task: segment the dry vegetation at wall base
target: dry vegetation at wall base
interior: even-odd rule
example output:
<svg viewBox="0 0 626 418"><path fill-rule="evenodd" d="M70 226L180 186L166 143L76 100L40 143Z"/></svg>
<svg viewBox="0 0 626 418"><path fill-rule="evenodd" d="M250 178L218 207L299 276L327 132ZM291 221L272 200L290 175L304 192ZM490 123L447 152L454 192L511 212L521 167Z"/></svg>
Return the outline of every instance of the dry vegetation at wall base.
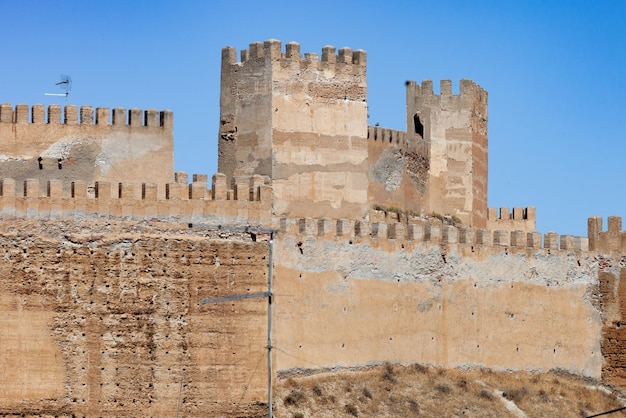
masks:
<svg viewBox="0 0 626 418"><path fill-rule="evenodd" d="M619 392L614 392L592 380L556 371L545 373L494 371L487 369L447 369L417 364L406 366L386 364L358 370L330 372L306 376L306 373L281 378L276 389L275 415L282 418L337 417L551 417L586 417L623 407ZM624 410L607 416L617 417L624 416Z"/></svg>

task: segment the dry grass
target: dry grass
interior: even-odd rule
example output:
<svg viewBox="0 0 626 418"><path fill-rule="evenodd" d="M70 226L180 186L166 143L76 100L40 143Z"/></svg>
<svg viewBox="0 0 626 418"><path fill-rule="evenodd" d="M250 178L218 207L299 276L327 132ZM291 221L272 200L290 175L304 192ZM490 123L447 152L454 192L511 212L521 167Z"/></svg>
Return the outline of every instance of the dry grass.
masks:
<svg viewBox="0 0 626 418"><path fill-rule="evenodd" d="M360 371L346 371L316 375L279 381L276 390L275 416L288 418L331 417L404 417L456 416L473 417L511 417L515 415L508 410L503 398L510 400L529 417L583 417L622 407L615 394L592 388L592 383L581 378L563 373L498 372L484 369L473 369L467 370L438 368L421 365L402 366L385 363L384 365ZM618 413L611 416L625 416Z"/></svg>

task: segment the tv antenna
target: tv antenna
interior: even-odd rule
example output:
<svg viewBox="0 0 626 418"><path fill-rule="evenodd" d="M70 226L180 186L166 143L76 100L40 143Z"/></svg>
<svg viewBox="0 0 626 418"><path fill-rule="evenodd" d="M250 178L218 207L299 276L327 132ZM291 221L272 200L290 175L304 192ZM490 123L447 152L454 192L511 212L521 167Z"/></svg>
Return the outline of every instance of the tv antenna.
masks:
<svg viewBox="0 0 626 418"><path fill-rule="evenodd" d="M66 97L65 98L66 101L72 86L72 81L70 76L66 75L61 75L61 81L54 84L65 90L65 93L45 93L46 97L47 96Z"/></svg>

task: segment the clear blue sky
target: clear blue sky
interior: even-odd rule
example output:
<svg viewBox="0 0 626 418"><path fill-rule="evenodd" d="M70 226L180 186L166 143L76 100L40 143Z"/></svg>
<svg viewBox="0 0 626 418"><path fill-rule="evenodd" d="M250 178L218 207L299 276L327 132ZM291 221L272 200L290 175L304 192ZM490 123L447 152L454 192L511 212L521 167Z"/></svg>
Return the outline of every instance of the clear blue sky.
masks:
<svg viewBox="0 0 626 418"><path fill-rule="evenodd" d="M489 91L489 206L537 206L538 231L586 235L587 216L626 215L626 194L623 187L626 176L626 77L626 1L384 1L180 1L58 1L0 0L2 43L0 74L0 102L35 104L63 103L61 99L46 97L44 92L54 92L60 74L70 74L74 81L69 103L99 107L129 107L171 109L175 115L175 169L212 175L217 167L217 133L219 118L219 75L221 47L230 45L243 50L250 42L271 39L300 42L302 52L320 52L323 45L367 50L370 124L404 130L405 80L451 79L456 92L460 78L471 78Z"/></svg>

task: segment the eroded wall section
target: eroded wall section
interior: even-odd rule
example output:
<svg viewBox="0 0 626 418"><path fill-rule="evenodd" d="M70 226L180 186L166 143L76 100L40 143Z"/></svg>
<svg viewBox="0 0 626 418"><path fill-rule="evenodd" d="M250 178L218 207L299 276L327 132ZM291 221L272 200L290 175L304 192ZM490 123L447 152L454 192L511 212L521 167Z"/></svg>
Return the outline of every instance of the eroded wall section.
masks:
<svg viewBox="0 0 626 418"><path fill-rule="evenodd" d="M171 111L165 111L116 108L112 110L105 108L94 109L89 106L83 106L79 109L71 104L66 106L50 105L46 111L43 105L18 105L14 108L6 103L0 105L0 178L14 178L21 192L26 179L38 179L43 185L48 180L55 179L64 181L69 187L70 182L77 179L90 183L97 181L146 183L151 182L159 184L159 195L162 199L166 192L161 186L174 180L173 137L173 115ZM135 197L142 197L139 189Z"/></svg>
<svg viewBox="0 0 626 418"><path fill-rule="evenodd" d="M506 369L562 369L575 373L599 378L602 370L601 333L602 321L599 309L594 305L598 266L595 258L580 252L518 248L472 244L451 244L403 239L373 238L367 233L357 237L350 230L314 229L287 232L278 242L276 252L275 303L276 327L275 340L277 373L284 373L294 369L365 365L387 361L432 363L443 366L483 366Z"/></svg>
<svg viewBox="0 0 626 418"><path fill-rule="evenodd" d="M429 156L429 150L426 142L413 135L409 135L404 132L383 128L369 126L368 131L368 177L369 181L368 196L371 207L398 208L406 212L415 214L426 213L427 203L425 199L428 186L430 161Z"/></svg>
<svg viewBox="0 0 626 418"><path fill-rule="evenodd" d="M624 353L626 353L626 270L624 266L626 261L625 257L617 258L603 257L599 259L600 266L598 302L604 313L604 321L602 347L604 358L602 373L603 380L608 383L622 387L626 386L626 365L624 361Z"/></svg>
<svg viewBox="0 0 626 418"><path fill-rule="evenodd" d="M187 229L157 223L110 222L71 223L13 221L0 223L0 353L0 415L75 416L177 416L179 407L181 416L262 416L266 413L267 385L266 354L267 300L255 299L201 305L201 300L242 293L266 291L268 243L259 236L234 232Z"/></svg>

